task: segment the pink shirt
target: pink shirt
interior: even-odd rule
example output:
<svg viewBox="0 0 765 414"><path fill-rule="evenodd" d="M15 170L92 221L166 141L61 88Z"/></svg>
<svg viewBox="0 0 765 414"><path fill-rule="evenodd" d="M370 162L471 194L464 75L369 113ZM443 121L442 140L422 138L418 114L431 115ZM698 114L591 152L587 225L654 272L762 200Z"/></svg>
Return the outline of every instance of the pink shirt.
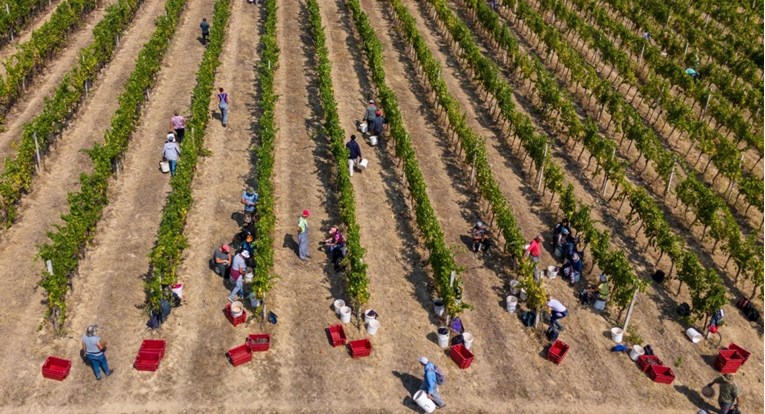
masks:
<svg viewBox="0 0 765 414"><path fill-rule="evenodd" d="M530 242L530 244L528 250L529 254L533 257L539 257L541 253L541 247L539 242L535 239Z"/></svg>
<svg viewBox="0 0 765 414"><path fill-rule="evenodd" d="M173 116L171 120L172 125L174 130L175 129L184 129L186 124L186 120L182 116L178 115L180 116Z"/></svg>

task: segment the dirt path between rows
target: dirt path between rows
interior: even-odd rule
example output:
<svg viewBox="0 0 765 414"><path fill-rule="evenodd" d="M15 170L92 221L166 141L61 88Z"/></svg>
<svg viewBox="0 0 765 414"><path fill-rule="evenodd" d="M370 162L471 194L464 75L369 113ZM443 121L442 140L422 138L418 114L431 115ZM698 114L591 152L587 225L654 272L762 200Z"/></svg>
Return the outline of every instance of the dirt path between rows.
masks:
<svg viewBox="0 0 765 414"><path fill-rule="evenodd" d="M14 37L12 41L10 39L0 47L0 62L5 60L9 56L16 53L18 45L28 41L31 37L32 33L38 29L48 21L59 5L62 0L52 0L49 4L43 6L44 10L39 11L37 15L34 17L22 28L20 33L14 33ZM3 68L1 73L5 74L5 69Z"/></svg>
<svg viewBox="0 0 765 414"><path fill-rule="evenodd" d="M54 339L48 334L39 338L47 343L36 348L24 358L25 381L17 383L20 389L34 390L30 399L42 406L60 405L77 406L80 410L101 405L103 401L120 401L145 395L152 386L151 382L145 384L143 373L133 370L131 366L145 329L146 316L141 306L144 301L142 277L148 270L148 255L155 240L165 195L169 189L168 178L158 171L157 166L172 110L177 108L184 112L189 105L191 91L195 83L195 71L190 69L198 66L204 49L197 40L199 22L203 16L210 16L213 0L190 0L176 35L167 53L158 81L131 142L121 172L113 182L110 191L110 204L106 207L94 241L81 262L78 275L74 279L74 293L68 297L69 310L68 337ZM116 368L118 374L101 383L96 383L90 368L77 359L82 331L90 322L101 325L101 336L110 342L108 354L110 366ZM51 384L38 375L31 375L49 353L73 359L74 364L68 380L62 384ZM152 32L151 21L146 21L144 26L137 29ZM28 381L34 381L38 386L33 388Z"/></svg>
<svg viewBox="0 0 765 414"><path fill-rule="evenodd" d="M58 142L46 164L47 168L37 179L32 191L21 203L19 219L3 236L0 242L0 265L8 269L26 269L26 277L3 278L0 282L0 299L5 305L0 321L6 335L43 338L47 338L46 334L34 332L45 311L45 307L39 302L43 297L43 291L36 287L40 272L44 266L35 256L38 245L49 241L45 233L61 222L60 215L68 211L67 193L79 189L79 174L92 169L89 156L81 151L101 141L112 116L119 104L115 98L122 90L129 75L134 68L138 53L153 31L141 29L145 27L152 27L155 16L162 11L164 3L160 0L152 0L146 2L138 12L134 22L134 29L127 32L113 60L105 69L105 74L81 109L82 116L76 119ZM29 388L17 388L11 377L4 377L0 382L6 384L3 388L3 400L21 404L29 395ZM2 361L16 365L18 360L23 358L13 343L3 343L2 352L9 357ZM36 372L39 361L35 360L28 366L23 366L22 372ZM7 368L1 372L10 375L19 369ZM37 350L32 354L37 358ZM14 395L13 399L4 397Z"/></svg>

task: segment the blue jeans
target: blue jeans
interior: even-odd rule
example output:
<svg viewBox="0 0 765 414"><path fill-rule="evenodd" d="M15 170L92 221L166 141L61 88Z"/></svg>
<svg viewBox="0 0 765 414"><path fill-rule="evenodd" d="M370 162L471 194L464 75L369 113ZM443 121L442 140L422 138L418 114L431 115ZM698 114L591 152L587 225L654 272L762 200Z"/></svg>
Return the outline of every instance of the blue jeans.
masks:
<svg viewBox="0 0 765 414"><path fill-rule="evenodd" d="M226 126L228 122L228 107L227 103L222 103L218 106L221 112L222 126Z"/></svg>
<svg viewBox="0 0 765 414"><path fill-rule="evenodd" d="M111 374L111 370L109 369L107 361L104 352L99 354L87 354L87 357L90 362L92 368L97 379L101 380L101 375L100 371L102 370L107 376Z"/></svg>
<svg viewBox="0 0 765 414"><path fill-rule="evenodd" d="M168 160L170 169L171 176L175 176L176 174L177 160Z"/></svg>
<svg viewBox="0 0 765 414"><path fill-rule="evenodd" d="M720 413L723 414L727 414L733 407L733 402L727 403L728 402L719 401L718 402L720 406Z"/></svg>
<svg viewBox="0 0 765 414"><path fill-rule="evenodd" d="M241 274L238 279L235 282L235 286L232 290L229 296L229 299L233 300L235 299L237 294L244 296L243 283L243 277Z"/></svg>

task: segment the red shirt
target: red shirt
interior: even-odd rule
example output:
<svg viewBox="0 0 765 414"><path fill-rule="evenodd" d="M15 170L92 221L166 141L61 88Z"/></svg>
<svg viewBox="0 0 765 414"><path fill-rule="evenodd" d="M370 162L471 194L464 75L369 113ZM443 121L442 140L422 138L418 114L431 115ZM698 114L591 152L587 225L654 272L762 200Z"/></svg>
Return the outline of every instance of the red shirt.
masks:
<svg viewBox="0 0 765 414"><path fill-rule="evenodd" d="M535 239L530 242L529 248L527 250L532 257L539 257L541 254L541 246L539 242Z"/></svg>

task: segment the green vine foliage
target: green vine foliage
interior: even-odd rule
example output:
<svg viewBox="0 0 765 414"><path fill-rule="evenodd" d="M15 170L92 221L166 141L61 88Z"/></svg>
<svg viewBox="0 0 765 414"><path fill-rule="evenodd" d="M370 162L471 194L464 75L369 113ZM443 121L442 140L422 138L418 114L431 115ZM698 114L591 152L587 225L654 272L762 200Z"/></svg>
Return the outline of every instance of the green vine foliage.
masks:
<svg viewBox="0 0 765 414"><path fill-rule="evenodd" d="M357 30L361 37L362 47L367 57L372 79L378 90L378 96L390 125L390 135L393 139L396 155L402 159L407 185L412 196L416 223L424 239L426 247L430 253L430 261L437 293L443 301L449 314L455 317L470 306L461 299L462 283L460 276L455 277L454 284L449 284L452 272L459 273L453 254L444 239L444 235L434 210L427 195L426 185L416 159L413 144L404 126L395 94L386 84L383 66L383 54L381 45L372 27L366 14L362 11L358 0L348 0L346 4L351 11Z"/></svg>
<svg viewBox="0 0 765 414"><path fill-rule="evenodd" d="M143 0L121 0L107 8L106 16L93 29L94 41L80 52L79 64L65 75L55 90L53 96L46 100L42 113L24 125L16 156L5 160L0 177L0 214L6 227L11 225L17 217L17 204L23 195L31 189L33 176L36 172L36 154L35 135L38 142L41 154L45 154L57 135L61 133L68 125L68 121L74 117L85 96L85 82L91 82L99 76L101 68L109 62L116 48L116 39L121 36L130 24Z"/></svg>
<svg viewBox="0 0 765 414"><path fill-rule="evenodd" d="M215 0L210 37L201 62L191 100L190 118L187 127L192 133L182 141L183 160L178 163L176 175L170 179L171 190L164 206L156 243L150 255L150 270L145 282L147 309L150 312L158 310L160 302L163 298L163 286L172 285L177 281L177 269L181 262L183 252L189 245L184 231L187 215L193 203L192 191L191 187L198 159L204 150L204 132L209 121L211 94L214 88L215 72L220 63L220 56L230 11L230 0Z"/></svg>
<svg viewBox="0 0 765 414"><path fill-rule="evenodd" d="M125 90L119 98L120 106L112 118L111 127L106 133L103 145L97 144L87 151L93 162L93 172L80 175L81 191L68 194L69 212L61 217L65 224L48 233L51 242L39 247L38 255L44 260L52 260L53 273L44 272L40 284L47 293L48 315L58 310L59 320L54 324L61 328L66 317L66 296L70 280L75 274L87 243L92 240L96 226L108 201L108 185L116 164L127 150L129 141L140 119L141 108L146 98L145 91L154 85L165 53L177 28L180 16L185 6L185 0L169 0L165 6L165 14L157 18L155 32L139 54L136 66L126 83ZM132 14L116 15L112 18L132 20ZM131 9L112 9L114 13Z"/></svg>
<svg viewBox="0 0 765 414"><path fill-rule="evenodd" d="M0 38L0 43L4 44L11 41L12 34L14 37L24 28L30 24L34 17L51 5L48 0L7 0L0 8ZM6 4L8 8L5 10Z"/></svg>
<svg viewBox="0 0 765 414"><path fill-rule="evenodd" d="M366 272L368 266L364 262L365 249L360 245L360 234L355 211L355 198L348 168L337 168L337 189L340 220L344 223L346 228L348 255L345 260L349 262L350 268L346 273L346 293L352 300L357 309L367 303L370 297ZM324 134L329 138L331 150L338 165L342 166L348 158L348 151L344 144L345 133L340 124L336 101L334 95L331 74L332 68L326 45L326 38L322 24L317 0L308 0L307 4L312 35L315 43L318 57L318 81L321 101L324 112Z"/></svg>

